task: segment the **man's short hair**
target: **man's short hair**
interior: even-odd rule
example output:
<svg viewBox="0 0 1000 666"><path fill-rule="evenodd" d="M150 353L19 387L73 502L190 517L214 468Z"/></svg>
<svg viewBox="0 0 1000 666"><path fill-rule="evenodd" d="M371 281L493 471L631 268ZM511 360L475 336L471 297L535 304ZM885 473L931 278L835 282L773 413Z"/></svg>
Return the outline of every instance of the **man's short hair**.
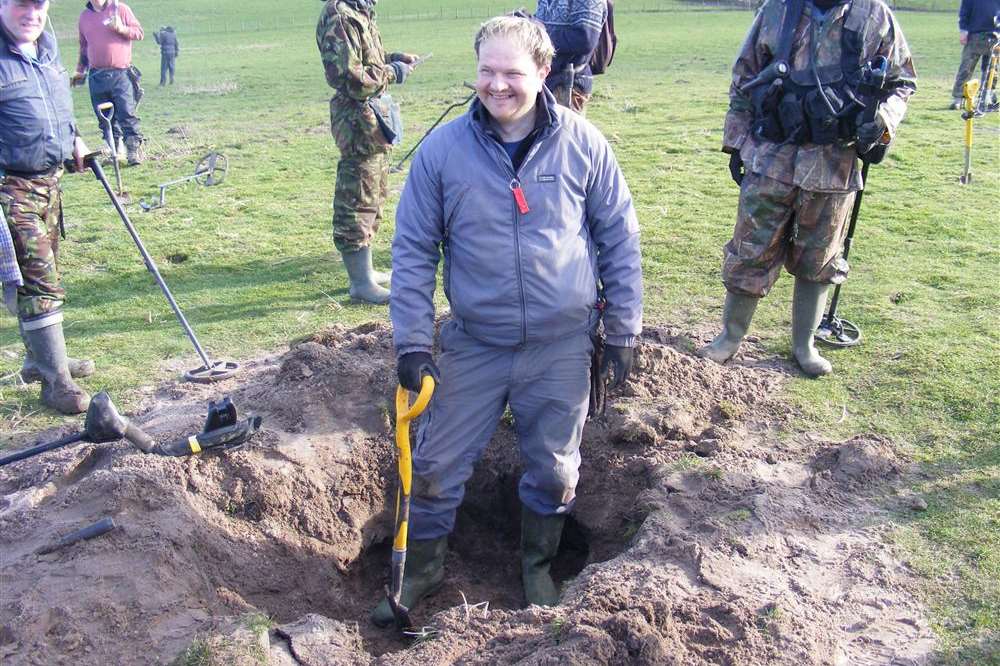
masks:
<svg viewBox="0 0 1000 666"><path fill-rule="evenodd" d="M544 27L540 22L522 17L506 15L492 18L482 24L476 36L474 44L475 51L478 59L480 45L487 40L494 37L505 37L524 49L532 58L538 67L550 66L555 52L554 46Z"/></svg>

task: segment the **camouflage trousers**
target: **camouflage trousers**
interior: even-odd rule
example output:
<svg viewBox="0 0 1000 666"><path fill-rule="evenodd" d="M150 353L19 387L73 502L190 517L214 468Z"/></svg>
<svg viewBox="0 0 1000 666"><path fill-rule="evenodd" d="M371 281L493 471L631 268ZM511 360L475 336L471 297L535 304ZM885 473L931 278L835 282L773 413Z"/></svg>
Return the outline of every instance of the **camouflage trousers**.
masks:
<svg viewBox="0 0 1000 666"><path fill-rule="evenodd" d="M794 276L817 283L838 284L846 280L849 267L841 252L856 192L816 192L804 190L755 173L748 173L741 184L738 215L733 237L724 247L723 282L729 292L756 297L766 296L777 280L783 265Z"/></svg>
<svg viewBox="0 0 1000 666"><path fill-rule="evenodd" d="M54 175L30 178L24 178L8 174L0 180L0 203L10 231L24 284L18 288L17 306L19 318L24 322L35 321L41 325L43 319L55 323L61 320L61 310L65 296L57 266L60 237L62 233L62 197L59 183L62 173L61 168Z"/></svg>
<svg viewBox="0 0 1000 666"><path fill-rule="evenodd" d="M581 115L585 115L585 107L591 96L575 87L568 91L566 85L560 85L550 90L559 104L572 109Z"/></svg>
<svg viewBox="0 0 1000 666"><path fill-rule="evenodd" d="M370 245L382 219L382 209L388 193L389 146L384 140L373 113L368 107L349 100L341 103L336 96L331 102L331 129L340 151L333 204L333 240L338 251L351 252Z"/></svg>
<svg viewBox="0 0 1000 666"><path fill-rule="evenodd" d="M979 78L979 74L975 72L977 64L981 64L981 69L985 70L989 64L990 52L994 41L991 32L969 33L967 42L963 47L960 64L952 90L952 98L959 99L963 97L963 84L971 78ZM992 87L996 89L996 79Z"/></svg>

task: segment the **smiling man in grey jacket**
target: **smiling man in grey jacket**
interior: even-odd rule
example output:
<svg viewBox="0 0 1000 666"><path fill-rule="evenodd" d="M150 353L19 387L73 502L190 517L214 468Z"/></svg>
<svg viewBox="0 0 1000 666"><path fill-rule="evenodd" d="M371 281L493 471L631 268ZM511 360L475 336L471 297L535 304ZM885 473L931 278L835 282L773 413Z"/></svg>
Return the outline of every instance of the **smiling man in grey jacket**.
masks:
<svg viewBox="0 0 1000 666"><path fill-rule="evenodd" d="M627 185L608 142L587 120L558 105L544 84L553 56L552 43L539 23L516 17L498 17L484 23L476 38L478 96L467 114L432 133L417 154L398 207L393 252L394 285L390 305L401 386L417 391L424 373L438 379L438 389L418 429L413 454L414 481L409 528L410 539L401 602L409 608L441 584L447 543L466 483L508 405L514 416L524 468L518 489L522 505L522 577L528 604L557 604L559 595L549 573L565 520L574 503L580 460L579 447L588 406L592 345L591 338L600 317L598 285L606 304L603 310L606 344L604 374L614 370L614 384L624 381L632 366L632 351L641 329L642 293L638 224ZM435 270L444 254L444 288L452 311L440 334L441 354L436 364L433 355ZM375 624L388 625L394 617L385 601L371 615Z"/></svg>

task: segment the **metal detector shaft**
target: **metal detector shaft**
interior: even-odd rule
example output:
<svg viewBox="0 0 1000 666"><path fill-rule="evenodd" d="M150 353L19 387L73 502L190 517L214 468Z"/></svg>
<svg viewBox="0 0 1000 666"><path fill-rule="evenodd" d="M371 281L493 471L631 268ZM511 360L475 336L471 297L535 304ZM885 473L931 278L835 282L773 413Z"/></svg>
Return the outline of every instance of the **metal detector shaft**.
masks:
<svg viewBox="0 0 1000 666"><path fill-rule="evenodd" d="M85 433L81 432L63 438L14 453L0 458L0 467L49 451L73 444L84 440Z"/></svg>
<svg viewBox="0 0 1000 666"><path fill-rule="evenodd" d="M90 166L106 191L121 219L140 252L147 268L155 279L201 359L206 369L214 367L199 343L193 331L160 274L152 258L147 251L121 203L112 190L97 159L90 161Z"/></svg>
<svg viewBox="0 0 1000 666"><path fill-rule="evenodd" d="M858 191L853 204L850 220L844 243L842 255L845 260L849 257L853 237L859 216L862 200L867 184L870 162L864 161L862 171L862 188ZM836 285L830 304L829 310L825 317L826 321L832 321L835 319L842 283Z"/></svg>

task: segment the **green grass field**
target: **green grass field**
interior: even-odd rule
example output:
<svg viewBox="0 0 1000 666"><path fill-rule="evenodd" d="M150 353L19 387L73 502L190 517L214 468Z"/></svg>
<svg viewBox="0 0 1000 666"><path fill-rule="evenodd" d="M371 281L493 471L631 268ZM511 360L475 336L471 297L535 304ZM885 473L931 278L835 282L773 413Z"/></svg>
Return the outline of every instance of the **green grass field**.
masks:
<svg viewBox="0 0 1000 666"><path fill-rule="evenodd" d="M996 297L999 269L997 194L1000 190L1000 120L995 114L977 123L973 186L961 187L962 124L956 113L944 111L960 49L954 12L899 14L921 79L892 156L872 170L840 311L864 329L864 345L830 354L837 374L821 381L792 380L786 394L802 413L800 426L834 438L860 432L885 433L922 467L912 482L929 510L900 516L894 535L922 580L945 663L1000 663L1000 325ZM333 253L329 223L336 151L329 133L326 88L313 37L320 4L249 1L138 0L132 5L150 33L165 22L178 27L181 46L176 86L157 89L159 55L151 39L136 46L136 60L149 81L141 114L152 160L124 173L133 197L154 195L156 183L189 174L200 156L214 148L228 154L230 177L221 187L171 189L167 209L145 215L135 208L134 221L204 346L214 355L249 359L333 322L352 324L387 316L385 308L349 305L344 271ZM731 232L738 195L719 150L731 62L752 16L748 11L711 11L670 2L621 2L617 21L621 45L612 72L601 78L588 115L612 141L634 193L643 231L647 321L694 326L718 321L723 295L720 279L721 247ZM75 176L65 179L68 238L63 251L70 350L96 358L100 372L83 384L92 391L107 387L126 411L154 384L197 364L195 355L94 178ZM507 8L496 3L448 0L383 0L383 37L388 48L434 54L395 95L404 109L407 150L446 106L466 95L461 82L474 76L471 40L481 17ZM13 320L5 312L0 334L0 438L8 443L62 421L41 410L35 391L14 381L21 351ZM789 352L791 279L783 278L759 310L754 330L776 356ZM52 6L67 66L75 62L74 24L80 3ZM405 174L397 174L375 249L378 263L388 264L394 206ZM76 92L77 113L89 144L98 145L98 131L84 91ZM918 0L909 6L945 8Z"/></svg>

